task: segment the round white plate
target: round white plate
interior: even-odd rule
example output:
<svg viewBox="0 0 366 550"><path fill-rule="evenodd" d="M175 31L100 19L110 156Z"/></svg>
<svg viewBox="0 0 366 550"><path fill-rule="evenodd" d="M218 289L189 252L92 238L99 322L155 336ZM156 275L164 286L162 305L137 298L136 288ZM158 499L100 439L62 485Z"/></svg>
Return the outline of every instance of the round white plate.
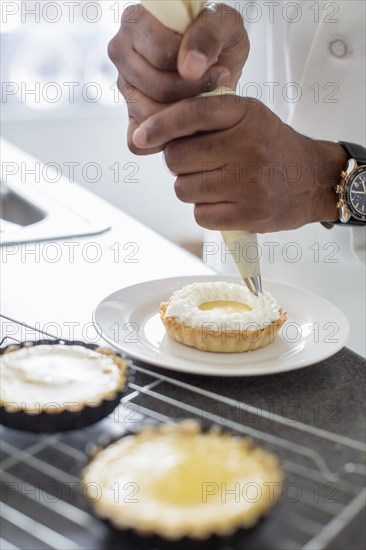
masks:
<svg viewBox="0 0 366 550"><path fill-rule="evenodd" d="M215 353L200 351L178 343L167 335L158 313L160 302L166 301L174 290L195 282L220 281L241 283L237 277L219 275L221 276L196 276L172 278L150 281L121 289L108 296L95 309L93 319L98 333L111 345L132 357L157 366L177 371L216 376L248 376L272 374L301 368L321 361L333 355L343 347L349 334L349 324L343 313L331 303L317 295L302 289L276 282L264 281L264 288L270 292L288 313L288 318L273 342L266 347L249 353Z"/></svg>

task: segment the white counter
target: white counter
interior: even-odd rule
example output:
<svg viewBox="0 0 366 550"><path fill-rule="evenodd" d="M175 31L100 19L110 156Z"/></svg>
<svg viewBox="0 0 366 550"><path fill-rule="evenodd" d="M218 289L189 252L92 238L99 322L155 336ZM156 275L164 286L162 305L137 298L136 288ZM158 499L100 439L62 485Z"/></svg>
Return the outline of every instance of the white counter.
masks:
<svg viewBox="0 0 366 550"><path fill-rule="evenodd" d="M76 184L71 184L66 180L59 184L75 205L81 206L85 211L108 221L112 229L99 235L48 242L29 243L1 248L2 261L1 306L2 314L62 337L69 339L84 339L94 342L96 335L91 323L92 313L99 301L112 292L123 287L148 280L185 275L206 274L213 272L197 258L157 234L118 209ZM19 151L11 150L12 158L19 153L19 162L28 157ZM158 201L150 207L156 209L156 216L164 217L164 212L158 210ZM7 334L5 324L3 337ZM9 331L13 330L9 323Z"/></svg>

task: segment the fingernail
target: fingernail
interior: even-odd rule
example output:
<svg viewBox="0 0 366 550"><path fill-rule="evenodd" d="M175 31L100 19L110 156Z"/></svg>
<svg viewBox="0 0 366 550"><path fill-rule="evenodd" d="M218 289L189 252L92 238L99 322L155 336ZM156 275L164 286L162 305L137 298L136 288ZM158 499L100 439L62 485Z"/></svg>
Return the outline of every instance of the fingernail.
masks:
<svg viewBox="0 0 366 550"><path fill-rule="evenodd" d="M182 72L186 75L193 79L197 79L201 78L204 73L205 73L207 69L208 61L207 57L203 54L197 51L192 51L188 52L183 62L182 68Z"/></svg>
<svg viewBox="0 0 366 550"><path fill-rule="evenodd" d="M148 146L147 139L147 134L145 130L141 128L139 128L135 130L133 134L132 139L136 147L140 148L144 148Z"/></svg>

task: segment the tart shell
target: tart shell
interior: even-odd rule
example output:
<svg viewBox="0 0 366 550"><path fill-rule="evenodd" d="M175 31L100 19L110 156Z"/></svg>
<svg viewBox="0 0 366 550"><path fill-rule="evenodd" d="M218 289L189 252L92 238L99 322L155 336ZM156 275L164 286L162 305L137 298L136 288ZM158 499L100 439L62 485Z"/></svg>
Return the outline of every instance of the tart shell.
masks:
<svg viewBox="0 0 366 550"><path fill-rule="evenodd" d="M93 344L77 341L47 340L21 342L20 344L12 344L0 350L0 355L14 352L22 348L49 345L81 346L100 353L111 356L122 373L120 386L113 391L94 399L92 404L80 403L76 409L68 410L55 403L55 407L49 407L45 410L39 407L36 411L20 407L18 409L15 403L8 404L0 401L0 424L18 430L42 433L51 433L79 429L98 422L110 414L119 404L126 387L129 374L128 368L132 364L110 349Z"/></svg>
<svg viewBox="0 0 366 550"><path fill-rule="evenodd" d="M184 325L172 317L167 316L166 312L170 301L161 303L159 311L161 319L169 336L178 342L190 347L193 347L202 351L206 351L218 353L238 353L252 351L262 348L273 342L275 336L287 319L287 313L282 309L280 309L280 318L263 328L259 328L254 330L232 331L226 331L222 330L216 331Z"/></svg>
<svg viewBox="0 0 366 550"><path fill-rule="evenodd" d="M118 440L111 441L106 447L100 448L94 452L81 472L81 480L84 486L83 494L96 516L114 529L126 531L132 534L146 538L158 538L164 541L179 541L186 540L187 544L191 541L206 541L211 538L228 536L240 530L247 530L253 528L263 517L267 515L280 497L284 477L278 459L275 455L255 444L251 438L239 435L240 445L256 454L256 459L268 473L268 482L264 483L263 491L264 497L251 508L243 508L243 512L222 521L221 517L210 517L208 522L200 521L190 521L188 525L172 526L164 518L164 514L161 515L161 520L156 521L149 518L142 517L138 510L138 504L132 504L136 512L132 515L124 512L124 507L113 509L107 501L104 506L102 493L95 497L94 490L96 486L100 488L99 480L90 477L89 468L93 466L93 461L99 458L104 451L126 437L141 437L145 432L148 438L150 434L157 435L177 431L195 436L200 433L218 433L224 437L231 437L238 440L238 436L216 427L204 430L196 420L186 419L170 424L161 424L154 426L147 426L132 434L127 434ZM267 492L266 485L271 485L271 490ZM119 498L118 503L126 502ZM92 488L89 496L89 486Z"/></svg>

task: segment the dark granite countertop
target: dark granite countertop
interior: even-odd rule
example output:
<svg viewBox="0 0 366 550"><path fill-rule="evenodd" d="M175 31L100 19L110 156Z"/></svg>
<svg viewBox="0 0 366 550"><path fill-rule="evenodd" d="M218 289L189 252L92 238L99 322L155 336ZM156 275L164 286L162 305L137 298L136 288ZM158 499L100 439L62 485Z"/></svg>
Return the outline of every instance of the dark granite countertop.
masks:
<svg viewBox="0 0 366 550"><path fill-rule="evenodd" d="M3 445L2 464L4 469L3 492L5 503L9 507L4 522L8 541L20 548L34 549L75 547L87 550L184 550L281 550L301 548L312 549L363 549L366 542L363 499L365 452L365 360L345 348L334 356L316 365L287 373L261 377L215 378L174 373L137 362L133 383L124 408L125 417L112 420L108 419L86 429L50 437L24 433L2 428ZM154 538L142 539L129 532L118 532L88 515L72 522L52 501L45 506L27 493L25 482L41 488L49 483L64 485L69 474L71 480L77 479L85 460L85 452L90 442L105 443L109 433L114 434L137 429L140 423L163 420L168 417L175 419L189 417L197 418L205 424L217 423L236 433L248 434L256 441L278 454L286 476L282 497L270 514L251 530L240 531L230 537L212 538L203 542L184 541L169 543ZM45 523L51 531L41 535L16 525L21 516L11 519L11 508L37 522ZM76 486L76 494L60 499L86 514L91 513ZM52 547L52 531L59 533L71 542L68 547L56 538Z"/></svg>

